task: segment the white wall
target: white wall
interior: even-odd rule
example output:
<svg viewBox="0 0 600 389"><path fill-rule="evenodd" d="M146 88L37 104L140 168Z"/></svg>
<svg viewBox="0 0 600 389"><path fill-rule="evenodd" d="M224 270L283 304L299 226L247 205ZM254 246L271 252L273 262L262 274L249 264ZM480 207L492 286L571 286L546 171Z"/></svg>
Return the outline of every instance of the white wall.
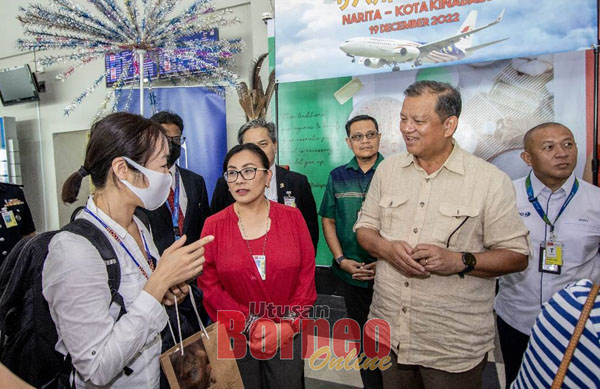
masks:
<svg viewBox="0 0 600 389"><path fill-rule="evenodd" d="M79 70L64 82L55 80L55 76L68 68L68 64L55 65L38 75L38 81L45 80L47 93L41 94L40 102L4 107L0 105L0 116L14 116L17 121L17 129L20 145L23 181L26 197L31 208L37 230L41 231L59 228L58 201L57 192L62 183L56 181L53 134L88 129L92 119L106 94L107 89L102 85L90 96L68 117L63 115L64 108L100 75L104 70L104 61L96 61ZM245 43L245 48L242 54L238 56L235 71L246 82L250 74L253 60L260 54L267 51L266 27L261 18L262 12L273 12L270 0L214 0L216 9L229 8L241 19L241 24L220 28L220 37L225 38L241 37ZM0 0L0 69L21 65L28 63L34 70L34 55L40 56L45 53L21 53L15 47L16 38L22 37L21 28L16 18L18 8L31 2L48 4L50 0L22 1ZM228 141L229 146L235 145L237 129L246 121L235 91L230 91L226 98ZM191 0L182 0L178 7L188 5ZM74 2L85 2L80 0Z"/></svg>

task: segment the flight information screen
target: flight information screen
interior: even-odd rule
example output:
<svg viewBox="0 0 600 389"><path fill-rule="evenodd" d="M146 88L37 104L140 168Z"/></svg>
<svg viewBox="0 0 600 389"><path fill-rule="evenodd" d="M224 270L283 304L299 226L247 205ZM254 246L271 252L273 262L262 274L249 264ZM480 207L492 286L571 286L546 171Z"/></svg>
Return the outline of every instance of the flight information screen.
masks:
<svg viewBox="0 0 600 389"><path fill-rule="evenodd" d="M216 66L218 61L212 54L214 49L208 46L201 48L196 48L202 46L201 42L218 40L218 29L213 29L185 37L177 42L182 45L174 49L160 49L156 51L150 51L146 53L144 64L144 75L145 79L168 78L176 74L195 73L206 71L208 66ZM129 49L119 52L106 54L105 61L106 87L110 87L122 78L124 84L132 83L140 72L134 57L135 53ZM185 45L194 41L198 41L194 48L189 48Z"/></svg>

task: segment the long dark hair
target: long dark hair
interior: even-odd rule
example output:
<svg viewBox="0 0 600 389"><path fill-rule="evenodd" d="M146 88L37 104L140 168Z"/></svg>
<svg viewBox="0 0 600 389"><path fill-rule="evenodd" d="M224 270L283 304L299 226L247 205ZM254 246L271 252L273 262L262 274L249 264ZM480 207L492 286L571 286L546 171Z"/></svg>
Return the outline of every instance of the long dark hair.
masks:
<svg viewBox="0 0 600 389"><path fill-rule="evenodd" d="M63 185L62 192L62 201L66 203L73 203L77 198L83 177L89 174L95 187L99 189L104 188L114 159L123 156L127 157L141 165L144 166L152 155L155 145L163 139L164 135L162 127L155 122L138 115L122 112L118 112L109 115L92 125L90 138L86 150L85 160L82 168L69 176Z"/></svg>

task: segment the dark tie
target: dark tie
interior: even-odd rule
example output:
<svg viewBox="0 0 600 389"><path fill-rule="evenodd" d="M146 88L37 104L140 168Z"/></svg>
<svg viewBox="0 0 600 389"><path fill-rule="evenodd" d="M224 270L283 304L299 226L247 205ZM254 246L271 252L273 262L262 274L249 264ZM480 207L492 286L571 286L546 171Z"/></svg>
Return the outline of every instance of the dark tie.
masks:
<svg viewBox="0 0 600 389"><path fill-rule="evenodd" d="M179 237L183 235L184 216L179 203L178 216ZM174 208L174 192L172 188L171 188L169 193L168 202L170 207L171 213L173 212Z"/></svg>

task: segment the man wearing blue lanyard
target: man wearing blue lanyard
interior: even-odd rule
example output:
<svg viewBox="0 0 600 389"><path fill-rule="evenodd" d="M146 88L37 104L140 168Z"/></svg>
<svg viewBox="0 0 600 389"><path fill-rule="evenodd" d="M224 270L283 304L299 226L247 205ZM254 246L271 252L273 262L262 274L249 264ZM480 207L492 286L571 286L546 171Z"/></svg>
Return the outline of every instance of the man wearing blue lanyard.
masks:
<svg viewBox="0 0 600 389"><path fill-rule="evenodd" d="M577 162L577 147L572 133L566 126L556 123L543 123L529 130L524 137L524 151L520 156L533 170L526 176L514 181L519 212L530 233L532 251L529 264L525 271L499 277L499 291L495 303L499 336L505 365L507 386L516 378L529 338L530 332L543 304L556 292L568 284L584 278L589 278L596 282L600 282L600 189L576 178L573 172Z"/></svg>
<svg viewBox="0 0 600 389"><path fill-rule="evenodd" d="M162 111L152 116L151 120L161 124L165 131L169 144L169 156L167 162L168 168L173 178L170 196L163 206L153 211L146 211L149 218L155 243L160 254L185 233L187 237L186 245L198 240L205 220L210 213L206 186L203 177L191 171L180 167L176 164L181 152L181 146L185 143L185 138L182 134L184 126L180 116L172 112Z"/></svg>

